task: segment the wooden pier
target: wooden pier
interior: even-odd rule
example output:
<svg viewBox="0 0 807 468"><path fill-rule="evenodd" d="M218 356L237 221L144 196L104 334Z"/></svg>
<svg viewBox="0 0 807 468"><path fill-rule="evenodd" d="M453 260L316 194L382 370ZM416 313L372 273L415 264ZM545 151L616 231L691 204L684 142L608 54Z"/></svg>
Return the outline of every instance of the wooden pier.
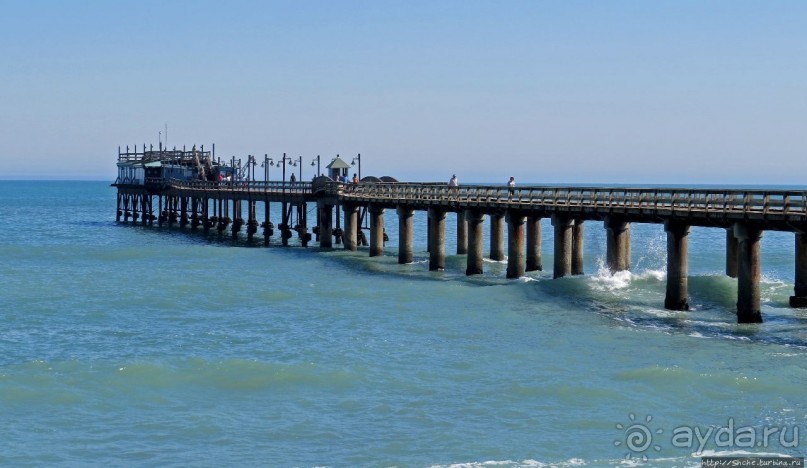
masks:
<svg viewBox="0 0 807 468"><path fill-rule="evenodd" d="M795 288L789 304L794 307L807 307L807 192L788 191L654 188L562 187L508 187L474 186L451 187L442 183L414 183L363 181L358 184L336 182L325 176L307 182L237 180L225 181L209 180L211 175L201 168L201 177L186 179L170 177L119 177L114 185L118 191L117 221L196 228L211 229L237 237L243 225L250 240L262 226L265 245L275 231L270 219L271 204L280 204L282 223L278 226L283 246L296 232L302 246L308 246L313 234L322 249L341 244L350 251L368 243L359 227L365 217L369 217L369 256L383 256L385 242L384 221L385 210L396 210L399 225L398 263L413 262L414 212L428 212L429 270L445 269L445 228L448 212L457 214L457 254L467 255L466 275L483 274L483 226L486 218L490 219L489 259L507 260L507 278L517 278L529 271L542 270L541 219L550 217L554 231L553 278L583 274L584 222L601 221L607 234L606 259L611 272L630 270L632 223L653 223L663 225L667 235L667 283L664 307L673 310L688 310L688 235L692 225L726 230L726 274L738 280L737 318L740 323L762 322L760 307L760 240L765 230L789 231L795 234ZM213 169L212 154L192 155L186 151L175 154L180 166ZM128 164L148 166L145 146L143 153L119 152L119 174L129 173ZM307 204L315 204L317 215L312 227L307 218ZM263 207L263 223L258 220L258 203ZM507 253L505 257L505 224L507 232ZM247 219L242 218L246 204Z"/></svg>

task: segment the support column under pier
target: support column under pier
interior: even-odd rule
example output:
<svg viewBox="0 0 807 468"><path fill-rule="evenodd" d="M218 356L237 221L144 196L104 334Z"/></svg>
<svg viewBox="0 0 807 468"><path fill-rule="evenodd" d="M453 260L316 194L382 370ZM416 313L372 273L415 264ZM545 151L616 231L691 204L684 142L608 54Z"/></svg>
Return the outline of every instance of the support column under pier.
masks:
<svg viewBox="0 0 807 468"><path fill-rule="evenodd" d="M605 222L605 227L607 231L607 266L612 273L621 271L630 270L631 249L630 228L630 223L619 217L609 217Z"/></svg>
<svg viewBox="0 0 807 468"><path fill-rule="evenodd" d="M760 300L760 242L762 235L762 230L754 226L743 223L734 223L734 234L738 242L738 253L737 257L738 263L737 277L738 281L738 294L737 309L738 323L762 323Z"/></svg>
<svg viewBox="0 0 807 468"><path fill-rule="evenodd" d="M790 306L802 308L807 307L807 233L801 233L797 232L795 235L795 278L794 295L790 297Z"/></svg>
<svg viewBox="0 0 807 468"><path fill-rule="evenodd" d="M558 278L570 275L572 271L572 252L573 230L573 220L568 217L557 215L552 215L552 224L554 228L554 259L553 278Z"/></svg>
<svg viewBox="0 0 807 468"><path fill-rule="evenodd" d="M461 210L456 213L457 219L457 255L462 255L467 254L468 248L468 244L467 223L465 219L465 212Z"/></svg>
<svg viewBox="0 0 807 468"><path fill-rule="evenodd" d="M357 205L346 203L343 205L344 219L344 246L345 250L357 251L358 214L359 208Z"/></svg>
<svg viewBox="0 0 807 468"><path fill-rule="evenodd" d="M211 227L209 218L210 216L210 200L208 197L204 197L202 203L203 208L202 209L203 213L202 217L203 227L205 234L209 233ZM214 205L214 211L215 209L215 203Z"/></svg>
<svg viewBox="0 0 807 468"><path fill-rule="evenodd" d="M689 310L688 299L688 237L690 230L690 225L674 221L668 221L664 224L667 235L667 276L666 293L664 307L670 310Z"/></svg>
<svg viewBox="0 0 807 468"><path fill-rule="evenodd" d="M542 271L541 244L541 218L536 216L528 216L526 222L526 271Z"/></svg>
<svg viewBox="0 0 807 468"><path fill-rule="evenodd" d="M397 210L399 225L399 244L398 263L401 264L413 263L413 225L414 209L403 206L398 206Z"/></svg>
<svg viewBox="0 0 807 468"><path fill-rule="evenodd" d="M369 257L382 256L384 252L384 211L383 207L371 205L368 209L368 211L370 218L370 242Z"/></svg>
<svg viewBox="0 0 807 468"><path fill-rule="evenodd" d="M737 278L738 272L737 259L738 261L738 242L735 236L733 227L731 227L726 230L726 275L732 278Z"/></svg>
<svg viewBox="0 0 807 468"><path fill-rule="evenodd" d="M147 195L148 205L148 224L149 226L153 226L154 222L153 205L153 198L151 194Z"/></svg>
<svg viewBox="0 0 807 468"><path fill-rule="evenodd" d="M319 244L321 248L332 248L333 244L333 205L321 202L318 202L319 218Z"/></svg>
<svg viewBox="0 0 807 468"><path fill-rule="evenodd" d="M429 226L431 232L429 238L429 271L445 270L445 228L446 212L437 208L428 208L428 217L430 221Z"/></svg>
<svg viewBox="0 0 807 468"><path fill-rule="evenodd" d="M504 215L501 213L494 213L490 215L490 259L496 261L501 261L505 259L504 248Z"/></svg>
<svg viewBox="0 0 807 468"><path fill-rule="evenodd" d="M248 239L250 242L253 241L254 235L257 233L259 224L257 218L257 202L253 200L249 200L247 205L248 207L248 216L247 227Z"/></svg>
<svg viewBox="0 0 807 468"><path fill-rule="evenodd" d="M571 275L584 275L584 221L581 219L575 219L572 229L572 248L571 271Z"/></svg>
<svg viewBox="0 0 807 468"><path fill-rule="evenodd" d="M244 222L242 216L242 209L240 200L233 199L231 204L232 206L232 216L231 235L233 239L236 239L241 228Z"/></svg>
<svg viewBox="0 0 807 468"><path fill-rule="evenodd" d="M150 196L145 192L140 195L141 211L141 225L146 226L148 222L148 200Z"/></svg>
<svg viewBox="0 0 807 468"><path fill-rule="evenodd" d="M506 278L513 279L518 278L524 275L526 268L525 260L524 243L525 226L526 217L520 213L508 211L506 218L508 227L508 260Z"/></svg>
<svg viewBox="0 0 807 468"><path fill-rule="evenodd" d="M307 222L307 215L308 211L306 202L301 202L297 207L297 213L298 223L295 227L296 231L297 230L300 241L302 247L308 247L308 243L311 238L311 234L307 230L308 223Z"/></svg>
<svg viewBox="0 0 807 468"><path fill-rule="evenodd" d="M189 223L188 206L188 198L182 195L180 199L180 227L183 228Z"/></svg>
<svg viewBox="0 0 807 468"><path fill-rule="evenodd" d="M201 210L200 207L200 200L195 197L191 197L191 212L190 219L191 229L195 229L199 226L200 220L200 216L199 214Z"/></svg>
<svg viewBox="0 0 807 468"><path fill-rule="evenodd" d="M264 245L267 246L270 244L270 239L273 233L273 225L271 222L271 204L268 199L264 199L264 214L263 233Z"/></svg>
<svg viewBox="0 0 807 468"><path fill-rule="evenodd" d="M483 228L482 224L484 220L484 213L476 210L469 209L465 211L465 217L468 228L468 249L467 258L466 275L474 275L483 273Z"/></svg>

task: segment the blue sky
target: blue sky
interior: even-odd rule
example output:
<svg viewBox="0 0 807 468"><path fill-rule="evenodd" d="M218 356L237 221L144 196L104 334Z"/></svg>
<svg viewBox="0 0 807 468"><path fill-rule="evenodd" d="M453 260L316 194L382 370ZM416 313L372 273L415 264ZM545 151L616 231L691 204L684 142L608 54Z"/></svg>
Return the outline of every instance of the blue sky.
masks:
<svg viewBox="0 0 807 468"><path fill-rule="evenodd" d="M1 178L114 179L117 145L153 143L167 121L170 145L215 144L219 157L289 153L307 159L362 153L363 174L392 175L403 180L446 180L456 172L462 181L499 181L513 175L520 181L563 183L761 183L804 184L807 138L807 2L797 1L442 1L105 1L61 2L5 0L0 6L0 104L0 146Z"/></svg>

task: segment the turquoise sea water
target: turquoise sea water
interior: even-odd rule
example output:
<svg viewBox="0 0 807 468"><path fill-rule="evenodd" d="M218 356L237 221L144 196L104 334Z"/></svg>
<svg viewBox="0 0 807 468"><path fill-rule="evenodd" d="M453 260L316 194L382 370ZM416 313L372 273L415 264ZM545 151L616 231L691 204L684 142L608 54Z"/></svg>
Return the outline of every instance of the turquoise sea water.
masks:
<svg viewBox="0 0 807 468"><path fill-rule="evenodd" d="M601 223L586 223L586 276L552 280L550 271L532 273L519 280L504 280L505 264L486 261L484 276L465 278L463 256L449 256L445 272L428 272L424 213L416 218L416 263L397 266L396 215L387 212L388 249L385 257L369 259L366 248L352 252L270 246L182 231L115 224L115 190L102 182L4 182L0 182L0 419L0 463L11 465L97 465L428 466L433 465L492 466L621 465L646 455L650 466L699 466L699 454L805 454L807 443L807 311L787 307L793 280L793 234L766 232L762 240L763 325L735 324L736 284L724 275L724 230L694 228L690 240L690 312L664 311L665 236L661 225L633 225L633 272L612 276L604 272L605 238ZM703 445L672 439L688 429L711 434ZM543 224L543 263L552 266L551 225ZM449 215L446 252L454 253L453 215ZM763 430L779 430L764 442Z"/></svg>

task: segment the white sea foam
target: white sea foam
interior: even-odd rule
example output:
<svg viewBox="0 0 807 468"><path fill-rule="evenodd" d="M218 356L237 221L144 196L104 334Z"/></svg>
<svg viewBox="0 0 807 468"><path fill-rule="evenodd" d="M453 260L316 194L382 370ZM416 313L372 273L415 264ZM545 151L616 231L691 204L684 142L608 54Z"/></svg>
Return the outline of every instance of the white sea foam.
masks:
<svg viewBox="0 0 807 468"><path fill-rule="evenodd" d="M718 450L705 450L702 452L691 453L693 457L789 457L792 456L784 453L770 452L752 452L744 450L726 450L722 451Z"/></svg>
<svg viewBox="0 0 807 468"><path fill-rule="evenodd" d="M519 461L507 460L490 460L478 462L463 462L445 465L430 465L434 468L470 468L493 467L519 467L540 468L554 466L585 466L587 462L578 458L573 458L566 461L558 463L547 463L531 459Z"/></svg>
<svg viewBox="0 0 807 468"><path fill-rule="evenodd" d="M491 258L483 258L483 262L488 263L507 264L507 256L505 256L505 259L500 261L489 259Z"/></svg>

